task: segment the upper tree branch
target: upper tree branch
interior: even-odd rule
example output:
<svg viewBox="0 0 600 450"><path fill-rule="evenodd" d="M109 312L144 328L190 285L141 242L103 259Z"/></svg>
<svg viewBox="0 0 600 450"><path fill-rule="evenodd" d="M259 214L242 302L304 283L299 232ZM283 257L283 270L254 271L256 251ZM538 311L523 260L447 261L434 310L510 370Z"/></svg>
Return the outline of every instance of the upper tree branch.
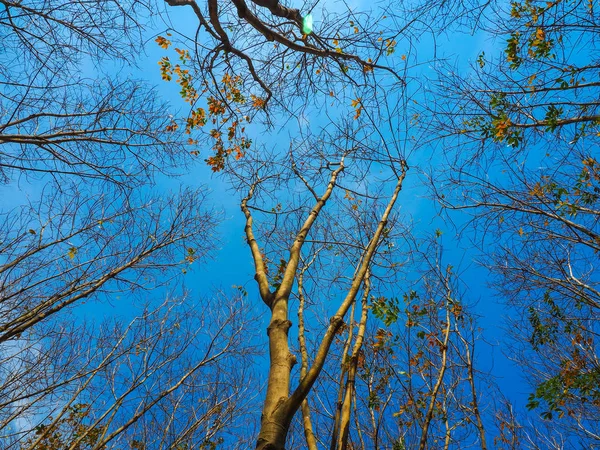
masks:
<svg viewBox="0 0 600 450"><path fill-rule="evenodd" d="M292 50L317 56L330 58L338 60L340 59L350 61L354 61L362 65L363 67L376 68L387 70L400 80L403 81L401 77L388 67L383 66L370 62L362 60L359 56L335 51L322 48L317 48L308 44L304 45L300 45L288 39L278 32L270 28L251 12L244 0L232 0L237 9L238 16L254 27L259 32L269 41L275 41L283 45ZM289 10L298 12L298 17L293 19L300 27L302 20L298 10ZM272 3L268 1L264 3Z"/></svg>
<svg viewBox="0 0 600 450"><path fill-rule="evenodd" d="M342 158L338 168L332 172L328 185L324 193L318 200L298 233L290 250L290 254L282 279L281 284L276 293L280 298L287 298L290 293L296 277L296 273L300 257L300 252L307 235L319 214L322 209L330 197L335 186L338 175L344 170L344 158Z"/></svg>
<svg viewBox="0 0 600 450"><path fill-rule="evenodd" d="M192 0L165 0L168 5L173 6L191 6L199 20L201 26L203 26L214 38L218 39L218 35L215 32L209 25L201 11L196 1Z"/></svg>
<svg viewBox="0 0 600 450"><path fill-rule="evenodd" d="M272 14L278 17L285 18L292 20L300 25L302 22L302 18L299 10L294 8L288 8L280 4L279 0L252 0L252 2L259 6L261 6L269 9Z"/></svg>
<svg viewBox="0 0 600 450"><path fill-rule="evenodd" d="M263 180L259 179L252 184L247 196L241 201L241 208L246 218L245 232L247 242L250 247L255 266L255 279L258 284L261 297L267 306L271 307L273 294L270 290L265 263L252 229L253 219L247 204L249 200L253 197L256 186Z"/></svg>
<svg viewBox="0 0 600 450"><path fill-rule="evenodd" d="M334 316L330 319L330 323L317 352L312 366L305 377L303 377L295 391L289 398L285 407L290 411L296 411L312 387L323 367L328 354L329 349L338 331L343 323L343 318L351 306L354 302L367 273L382 234L392 210L395 204L402 186L406 173L406 169L404 165L394 191L362 258L362 262L353 278L349 291Z"/></svg>

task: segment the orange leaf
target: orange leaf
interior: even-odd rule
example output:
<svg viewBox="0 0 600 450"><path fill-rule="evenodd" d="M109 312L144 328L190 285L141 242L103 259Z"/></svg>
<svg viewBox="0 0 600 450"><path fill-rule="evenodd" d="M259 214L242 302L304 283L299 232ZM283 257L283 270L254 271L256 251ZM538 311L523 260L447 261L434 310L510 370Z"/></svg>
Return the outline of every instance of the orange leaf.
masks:
<svg viewBox="0 0 600 450"><path fill-rule="evenodd" d="M167 48L171 45L171 41L170 41L162 36L158 36L155 40L160 47L164 49L169 49Z"/></svg>

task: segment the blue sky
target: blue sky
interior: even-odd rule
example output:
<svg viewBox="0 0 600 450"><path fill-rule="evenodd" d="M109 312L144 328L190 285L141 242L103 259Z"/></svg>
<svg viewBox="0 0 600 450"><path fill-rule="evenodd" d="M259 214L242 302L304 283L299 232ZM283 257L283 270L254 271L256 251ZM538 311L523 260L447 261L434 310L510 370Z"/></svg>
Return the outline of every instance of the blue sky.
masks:
<svg viewBox="0 0 600 450"><path fill-rule="evenodd" d="M493 295L486 285L486 273L475 261L478 253L468 245L468 238L458 243L453 227L437 215L437 207L430 201L421 172L435 170L435 150L425 148L411 154L408 163L412 167L398 204L400 214L413 222L417 233L431 233L438 229L442 231L445 264L452 264L460 275L465 293L476 305L476 310L488 344L480 344L478 356L482 372L492 371L502 389L519 408L525 404L528 388L522 381L515 367L503 353L501 341L505 332L500 316L511 313ZM249 296L258 311L262 307L253 278L254 271L250 253L244 238L244 220L240 209L238 196L221 176L215 175L203 161L208 153L204 149L195 164L183 170L179 178L159 178L155 192L176 192L183 186L206 186L211 192L209 202L222 213L223 220L218 229L220 238L211 260L195 263L184 279L191 296L198 298L215 288L227 290L242 284L249 292ZM411 43L415 50L408 52L408 43L400 41L396 55L409 54L410 76L428 84L427 77L435 76L431 64L434 43L436 56L447 58L458 68L466 71L482 51L491 56L497 56L501 51L502 43L480 34L475 35L446 33L434 39L426 35L418 42ZM146 55L141 56L137 68L118 69L120 76L146 80L171 104L173 115L184 114L186 106L181 99L176 84L162 82L157 62L166 52L152 41L156 35L163 34L165 28L158 24L155 29L148 29ZM28 197L36 199L39 193L38 183L21 181L0 187L3 211L20 205ZM117 314L124 317L137 312L133 309L126 311L121 303L102 304L87 304L79 310L83 317L98 317L100 310L106 315ZM183 34L192 35L197 24L188 7L168 9L172 21ZM263 135L257 125L252 127L260 136L255 139L272 146L294 130L287 129ZM323 114L306 118L305 127L319 126L328 120ZM467 218L457 213L453 217L457 223L464 223ZM342 4L325 2L330 12ZM84 71L93 77L93 67L86 64ZM316 28L320 19L320 11L314 10ZM266 328L268 317L262 316L262 327ZM360 9L365 3L356 1L356 8ZM266 343L266 333L262 337Z"/></svg>
<svg viewBox="0 0 600 450"><path fill-rule="evenodd" d="M492 371L503 391L518 406L523 406L529 389L523 382L516 368L503 353L501 341L505 333L502 316L510 313L486 286L486 271L474 261L478 253L468 245L468 238L458 243L453 227L437 215L437 208L430 200L420 172L436 169L431 159L436 150L420 149L420 153L412 153L408 161L413 168L406 181L398 206L402 215L414 222L417 233L441 229L445 263L455 266L470 302L474 302L487 342L479 345L480 371ZM163 180L160 188L175 189L181 184L195 186L206 185L211 192L210 201L223 212L224 219L219 228L221 239L213 260L199 264L186 275L186 285L193 295L215 287L227 289L234 285L242 285L249 291L251 299L260 304L253 276L254 271L249 249L245 244L243 232L244 222L239 206L239 199L220 176L214 174L202 161L204 152L193 169L176 180ZM448 32L434 38L426 34L417 42L399 42L395 55L408 54L411 77L427 84L427 77L435 78L433 65L434 45L437 57L445 58L460 70L467 71L482 51L490 57L498 57L502 50L503 42L481 33L473 35ZM171 102L174 114L185 111L186 105L181 101L176 83L167 83L161 80L157 62L166 52L152 42L154 35L164 34L158 26L148 37L147 54L140 63L141 71L131 74L149 80L163 96ZM192 35L197 23L187 8L169 8L169 15L184 35ZM268 145L278 142L280 136L290 134L289 129L283 129L279 136L275 132L261 138ZM324 115L307 118L306 126L319 126L328 119ZM322 2L330 12L345 7L339 2ZM321 19L319 8L313 11L316 30ZM452 219L458 223L467 221L456 212ZM365 2L352 2L359 11ZM266 329L266 315L263 320ZM411 52L409 45L415 47Z"/></svg>

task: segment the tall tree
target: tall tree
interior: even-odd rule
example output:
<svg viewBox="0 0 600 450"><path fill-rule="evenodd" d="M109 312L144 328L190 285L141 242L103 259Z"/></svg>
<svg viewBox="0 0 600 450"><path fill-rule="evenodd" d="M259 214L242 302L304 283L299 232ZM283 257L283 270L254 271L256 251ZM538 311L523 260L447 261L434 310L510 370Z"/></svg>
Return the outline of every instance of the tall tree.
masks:
<svg viewBox="0 0 600 450"><path fill-rule="evenodd" d="M164 106L146 84L107 74L107 68L132 61L143 46L142 34L145 25L139 18L152 12L153 4L138 2L122 2L110 1L103 4L54 0L50 2L17 2L3 1L0 13L0 33L3 43L3 52L0 58L0 88L2 93L0 114L0 165L2 178L7 182L24 173L31 175L46 173L61 179L70 176L80 179L100 179L127 186L149 179L157 172L168 170L181 163L185 150L183 145L164 129L169 122Z"/></svg>
<svg viewBox="0 0 600 450"><path fill-rule="evenodd" d="M167 1L168 5L189 8L199 20L192 46L178 35L184 29L178 22L155 39L166 55L159 62L162 78L177 83L191 111L188 117L172 123L172 130L183 129L193 143L208 143L213 148L206 160L215 172L221 172L240 193L246 239L252 255L258 292L269 313L268 336L269 358L266 393L256 449L286 449L294 416L301 411L306 446L314 450L319 444L348 449L352 409L356 409L358 362L365 337L372 293L385 290L397 277L399 265L395 239L400 231L395 213L408 167L410 121L407 115L407 55L394 55L402 41L408 54L412 47L409 37L423 31L410 26L431 15L440 4L404 12L384 6L381 11L365 14L350 9L327 15L310 30L308 13L274 2ZM341 368L334 391L340 393L326 438L319 422L313 423L309 396L333 367ZM287 145L279 135L276 148L248 132L257 129L257 121L275 133L281 124L296 122L300 131ZM422 440L422 448L429 441L427 428L433 419L435 405L430 407ZM320 134L311 127L314 115L327 118ZM292 307L297 306L298 329L289 321ZM336 345L346 330L351 330L341 349ZM298 357L290 338L298 334ZM444 378L445 364L440 363L440 378ZM461 352L470 349L461 343Z"/></svg>
<svg viewBox="0 0 600 450"><path fill-rule="evenodd" d="M493 285L511 307L510 329L513 333L513 354L532 385L528 408L537 410L545 420L554 420L553 431L567 439L574 436L587 446L596 445L598 440L599 361L597 352L598 278L596 269L598 246L598 123L599 91L595 74L598 66L596 42L598 14L593 4L584 2L511 2L509 9L497 11L491 26L504 43L495 55L480 54L467 77L445 67L436 96L435 124L438 131L445 135L445 147L460 149L449 153L447 170L434 178L435 194L447 208L471 211L478 241L486 247L484 264L495 274Z"/></svg>
<svg viewBox="0 0 600 450"><path fill-rule="evenodd" d="M230 435L240 424L241 413L253 398L246 390L247 374L240 361L247 357L249 348L242 340L248 337L244 315L244 299L242 295L225 297L221 292L201 300L167 298L161 305L143 307L128 323L111 317L101 323L92 321L77 323L75 316L43 328L37 336L31 333L4 350L0 390L3 399L0 427L3 431L2 447L8 449L59 448L63 449L104 448L126 448L144 449L170 447L176 448L191 444L206 448L224 441L235 442Z"/></svg>
<svg viewBox="0 0 600 450"><path fill-rule="evenodd" d="M241 204L246 220L246 239L251 251L256 273L255 277L261 297L270 314L268 329L269 349L269 369L266 394L257 448L284 449L292 418L299 411L329 358L331 346L347 320L350 309L368 300L369 288L366 282L367 273L373 269L379 249L393 230L393 208L398 198L406 172L405 162L388 157L389 185L374 189L354 190L347 183L368 175L361 160L375 149L364 134L342 130L344 135L331 135L329 139L297 145L291 153L278 157L272 155L267 165L260 154L254 163L248 155L232 174L247 190ZM295 294L306 300L307 292L318 294L330 318L308 352L305 341L301 354L301 374L293 383L293 370L298 358L291 352L289 332L292 324L288 315L293 292L298 284L298 273L302 273L301 290ZM299 193L286 200L277 193L281 186L287 189L300 188ZM300 319L305 325L308 312L304 302ZM256 228L262 222L264 229L258 235ZM340 260L331 267L331 258ZM336 217L346 217L341 223ZM312 149L318 145L318 154ZM314 286L307 291L309 283Z"/></svg>
<svg viewBox="0 0 600 450"><path fill-rule="evenodd" d="M150 5L109 2L104 5L59 1L50 3L3 2L0 17L0 32L3 38L0 117L0 173L7 186L5 192L18 192L17 182L21 177L40 194L38 200L30 194L22 199L23 208L12 210L3 207L1 245L5 257L0 268L2 279L2 342L14 337L63 308L101 291L114 280L127 290L150 284L149 271L192 261L206 252L206 241L215 223L215 214L199 212L204 196L200 191L153 202L150 190L140 195L142 186L151 187L156 175L170 172L175 165L185 165L185 146L164 128L171 122L165 110L146 85L103 74L104 62L123 63L140 48L143 25L137 21L142 9L148 10ZM82 75L86 63L94 66L94 79ZM163 259L155 258L162 251Z"/></svg>
<svg viewBox="0 0 600 450"><path fill-rule="evenodd" d="M183 295L177 282L196 260L204 259L215 246L215 228L219 215L207 205L204 188L180 189L178 193L156 192L154 181L182 170L188 164L189 150L182 137L168 128L171 122L165 103L159 101L150 85L119 75L118 66L134 63L144 44L144 28L157 5L139 2L34 1L0 3L0 175L3 198L0 207L0 380L2 448L103 448L181 446L200 441L207 447L221 441L223 425L231 423L243 387L222 381L222 369L236 366L234 356L244 353L238 334L244 324L234 297L226 306L199 313L175 297ZM114 316L103 326L98 322L82 323L81 306L93 302L94 307L113 302L117 316L132 316L127 326Z"/></svg>
<svg viewBox="0 0 600 450"><path fill-rule="evenodd" d="M415 241L407 263L412 268L411 277L379 295L373 290L360 313L360 321L349 322L337 345L341 356L338 367L330 364L327 378L316 389L315 395L322 407L316 411L314 422L319 426L323 446L330 449L439 448L486 448L492 411L484 396L494 392L493 381L478 369L479 354L485 344L480 342L480 333L467 294L459 295L460 285L451 265L443 266L441 247L437 239Z"/></svg>

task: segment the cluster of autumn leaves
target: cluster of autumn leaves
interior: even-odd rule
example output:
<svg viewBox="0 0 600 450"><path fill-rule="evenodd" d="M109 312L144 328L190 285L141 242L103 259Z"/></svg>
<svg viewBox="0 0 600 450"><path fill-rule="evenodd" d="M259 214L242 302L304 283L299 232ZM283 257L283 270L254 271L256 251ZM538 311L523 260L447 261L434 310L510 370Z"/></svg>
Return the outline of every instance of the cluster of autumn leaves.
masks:
<svg viewBox="0 0 600 450"><path fill-rule="evenodd" d="M180 63L173 64L166 55L159 62L162 79L169 82L176 76L175 82L181 87L180 96L193 107L184 123L184 132L188 135L210 122L214 127L207 133L213 140L213 154L205 160L215 173L223 169L227 157L232 155L237 159L242 158L253 142L245 135L244 123L250 123L252 112L267 109L267 100L255 94L247 95L241 92L242 77L225 72L220 81L212 80L220 97L209 94L206 98L206 107L196 107L201 95L208 93L208 80L199 81L202 88L199 93L194 86L194 77L190 72L190 53L175 47ZM524 30L512 32L506 42L504 53L511 70L518 70L523 63L523 52L533 60L553 60L556 43L562 43L563 37L544 25L545 18L556 13L563 0L549 1L542 5L538 2L527 0L523 2L511 1L510 18L517 22L522 22ZM500 94L494 94L489 99L489 117L476 116L464 121L461 133L473 133L513 147L519 147L523 140L523 126L510 116L511 102ZM537 124L551 132L556 129L564 112L562 108L550 105L545 112L545 117L538 119ZM397 41L391 38L385 39L380 36L377 40L382 43L384 52L388 56L395 52ZM351 101L355 120L359 119L364 109L362 100L359 96ZM563 76L555 80L557 88L568 88L579 83L573 74L567 82ZM537 73L528 77L528 90L532 96L538 91L535 84ZM172 44L168 37L158 36L155 42L163 49L168 49ZM344 53L338 37L332 39L332 45L336 52ZM174 121L167 127L167 131L175 132L180 126ZM477 60L481 69L486 64L483 52ZM195 146L199 142L190 136L187 143ZM350 20L350 27L358 34L359 28ZM365 73L373 71L371 64L364 67ZM589 13L593 14L593 1L588 3ZM192 155L199 156L199 150L191 150ZM321 69L316 69L316 75L320 74ZM406 61L406 54L400 57ZM593 124L597 130L599 124Z"/></svg>
<svg viewBox="0 0 600 450"><path fill-rule="evenodd" d="M225 72L220 80L213 80L220 98L210 94L205 97L206 106L197 106L201 96L209 92L209 82L205 79L198 83L203 87L199 92L194 85L195 78L190 71L191 59L189 51L175 47L179 62L173 63L168 56L162 57L158 63L162 80L169 82L174 80L180 88L180 95L185 102L192 106L189 115L183 122L183 131L188 136L187 145L197 145L199 141L191 136L195 130L202 129L208 122L214 126L207 133L212 140L212 153L205 161L215 173L224 169L226 160L231 154L237 159L242 158L253 142L246 135L244 125L250 123L252 112L266 110L268 100L252 93L245 95L241 90L243 82L241 76ZM379 38L387 56L394 53L397 44L396 40ZM159 36L154 40L162 49L167 50L172 46L171 34L167 32L166 36ZM351 106L354 110L354 119L358 120L364 109L362 99L359 97L351 101ZM167 132L176 132L181 126L174 118L166 128ZM343 53L338 39L334 39L333 44L337 53ZM362 70L365 74L373 71L372 65L365 65ZM201 153L195 148L189 152L196 157ZM358 32L355 24L351 21L351 26ZM402 55L401 59L406 62L406 55ZM370 58L366 61L370 64L374 61ZM317 69L316 74L320 74L321 70ZM335 96L334 92L330 92L330 96Z"/></svg>
<svg viewBox="0 0 600 450"><path fill-rule="evenodd" d="M579 208L584 208L595 204L600 198L600 163L592 156L583 159L581 171L574 181L573 188L566 185L559 185L548 176L542 176L540 181L536 182L533 187L529 192L530 197L543 201L548 201L553 204L559 214L565 216L572 216L577 214Z"/></svg>
<svg viewBox="0 0 600 450"><path fill-rule="evenodd" d="M208 133L213 142L213 154L207 158L206 162L215 173L224 169L226 157L233 155L237 160L243 157L246 150L250 148L253 141L246 136L244 123L249 123L251 119L249 115L243 115L241 108L249 106L256 110L264 109L266 105L266 100L253 94L247 98L241 91L242 78L238 75L233 76L229 73L225 73L220 81L219 91L221 98L210 95L206 97L206 107L197 106L200 96L208 92L208 80L201 81L203 88L199 93L193 84L194 78L188 69L191 60L189 52L178 48L174 48L179 58L179 63L173 64L167 56L163 57L159 62L161 76L164 81L171 81L176 74L175 82L181 87L180 94L184 101L193 107L184 122L184 133L189 136L187 143L191 145L197 145L199 141L191 137L193 131L203 127L209 122L214 126ZM169 49L172 43L166 37L158 36L155 41L163 49ZM174 119L165 131L176 132L180 126ZM199 156L199 151L195 149L190 152L194 156Z"/></svg>
<svg viewBox="0 0 600 450"><path fill-rule="evenodd" d="M514 28L506 41L504 55L515 81L526 72L526 85L522 85L508 96L500 92L494 92L489 96L486 107L487 115L477 115L464 121L461 133L472 133L484 139L489 139L516 148L523 144L523 130L532 126L548 132L554 132L558 127L571 119L565 107L559 106L565 102L541 102L536 111L532 110L522 118L532 123L519 123L516 117L526 104L536 105L536 101L525 101L519 97L527 95L533 99L536 95L545 94L551 91L571 91L586 80L583 73L586 69L558 62L559 45L565 44L564 27L552 25L557 21L556 17L563 17L565 13L561 8L565 8L564 0L541 2L528 1L511 1L510 17L513 22L507 25ZM599 134L599 121L592 121L581 120L580 130L575 136L574 142L587 133ZM480 70L486 65L485 54L483 51L476 60ZM592 1L587 3L587 14L592 18L594 13ZM523 68L526 62L530 65L528 69Z"/></svg>

